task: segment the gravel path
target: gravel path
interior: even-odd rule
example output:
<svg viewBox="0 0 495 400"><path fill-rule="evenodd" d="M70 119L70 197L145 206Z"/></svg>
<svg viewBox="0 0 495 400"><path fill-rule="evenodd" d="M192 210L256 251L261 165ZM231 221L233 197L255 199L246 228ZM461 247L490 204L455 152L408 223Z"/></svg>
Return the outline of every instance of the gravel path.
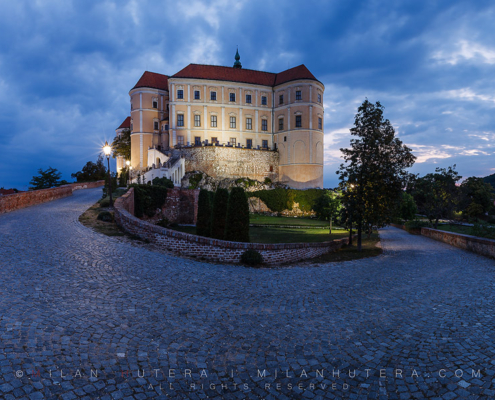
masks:
<svg viewBox="0 0 495 400"><path fill-rule="evenodd" d="M143 399L147 398L290 399L348 398L352 399L495 398L494 261L392 227L381 231L383 256L350 262L265 269L209 264L159 253L93 232L78 223L78 216L98 199L102 189L76 190L74 196L0 216L0 399Z"/></svg>

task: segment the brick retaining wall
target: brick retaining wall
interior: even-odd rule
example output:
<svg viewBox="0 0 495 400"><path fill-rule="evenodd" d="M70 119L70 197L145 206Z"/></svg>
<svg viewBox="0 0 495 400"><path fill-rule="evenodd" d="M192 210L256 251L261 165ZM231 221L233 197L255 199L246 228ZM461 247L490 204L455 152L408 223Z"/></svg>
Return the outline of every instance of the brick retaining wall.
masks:
<svg viewBox="0 0 495 400"><path fill-rule="evenodd" d="M162 215L168 219L171 223L186 224L196 224L198 207L199 189L194 190L174 188L172 189L167 189L167 197L162 208Z"/></svg>
<svg viewBox="0 0 495 400"><path fill-rule="evenodd" d="M240 262L241 254L248 249L254 249L261 253L266 264L277 264L285 262L290 262L317 257L331 251L337 250L348 243L348 238L340 239L328 242L314 243L270 244L233 242L208 238L167 229L144 221L137 218L129 211L133 209L134 199L134 191L132 187L127 193L115 201L115 221L122 229L141 238L146 239L164 249L172 251L179 255L194 256L212 261L229 262Z"/></svg>
<svg viewBox="0 0 495 400"><path fill-rule="evenodd" d="M66 197L71 195L74 190L100 187L104 185L103 179L102 181L83 183L77 183L69 184L54 188L28 191L2 196L0 196L0 214L31 206Z"/></svg>
<svg viewBox="0 0 495 400"><path fill-rule="evenodd" d="M467 235L456 233L443 231L430 228L421 228L421 235L449 244L456 247L474 252L478 254L495 258L495 240L494 240Z"/></svg>

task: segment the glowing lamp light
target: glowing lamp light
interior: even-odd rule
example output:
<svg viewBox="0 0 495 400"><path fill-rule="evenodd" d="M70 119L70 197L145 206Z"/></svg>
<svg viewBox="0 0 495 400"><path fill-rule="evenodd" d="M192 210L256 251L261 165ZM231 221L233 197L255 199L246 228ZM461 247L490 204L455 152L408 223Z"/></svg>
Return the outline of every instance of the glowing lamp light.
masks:
<svg viewBox="0 0 495 400"><path fill-rule="evenodd" d="M109 157L111 153L112 148L110 147L112 146L108 145L108 142L105 142L105 146L103 147L103 151L106 156Z"/></svg>

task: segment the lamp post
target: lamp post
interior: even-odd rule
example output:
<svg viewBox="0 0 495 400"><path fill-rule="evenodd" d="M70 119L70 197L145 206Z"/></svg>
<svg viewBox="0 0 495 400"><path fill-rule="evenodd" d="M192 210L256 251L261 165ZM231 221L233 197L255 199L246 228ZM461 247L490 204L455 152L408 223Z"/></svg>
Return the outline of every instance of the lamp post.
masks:
<svg viewBox="0 0 495 400"><path fill-rule="evenodd" d="M127 182L129 186L130 176L130 166L131 162L128 160L126 161L127 169L128 179L127 181L129 182Z"/></svg>
<svg viewBox="0 0 495 400"><path fill-rule="evenodd" d="M108 186L110 202L110 207L113 207L112 191L111 184L111 180L110 167L109 160L111 152L112 149L110 145L109 146L106 140L105 145L103 148L103 151L107 158L108 166L108 182L109 182Z"/></svg>
<svg viewBox="0 0 495 400"><path fill-rule="evenodd" d="M349 246L352 246L352 241L353 237L352 230L352 197L351 199L351 203L349 209L349 223L350 227L349 240ZM354 188L354 184L350 184L350 189L348 190L352 190Z"/></svg>

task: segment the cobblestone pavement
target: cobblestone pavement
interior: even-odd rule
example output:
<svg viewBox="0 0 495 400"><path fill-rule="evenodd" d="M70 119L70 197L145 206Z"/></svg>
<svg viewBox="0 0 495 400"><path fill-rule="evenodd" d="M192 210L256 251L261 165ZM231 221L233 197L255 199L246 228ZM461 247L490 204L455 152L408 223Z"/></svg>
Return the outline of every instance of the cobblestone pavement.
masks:
<svg viewBox="0 0 495 400"><path fill-rule="evenodd" d="M317 266L308 265L269 269L252 269L239 266L209 264L159 253L95 233L78 223L78 216L99 198L102 189L80 190L71 197L0 216L0 399L136 399L155 398L296 399L347 398L352 399L495 398L495 302L495 261L392 228L381 230L384 254L376 258Z"/></svg>

